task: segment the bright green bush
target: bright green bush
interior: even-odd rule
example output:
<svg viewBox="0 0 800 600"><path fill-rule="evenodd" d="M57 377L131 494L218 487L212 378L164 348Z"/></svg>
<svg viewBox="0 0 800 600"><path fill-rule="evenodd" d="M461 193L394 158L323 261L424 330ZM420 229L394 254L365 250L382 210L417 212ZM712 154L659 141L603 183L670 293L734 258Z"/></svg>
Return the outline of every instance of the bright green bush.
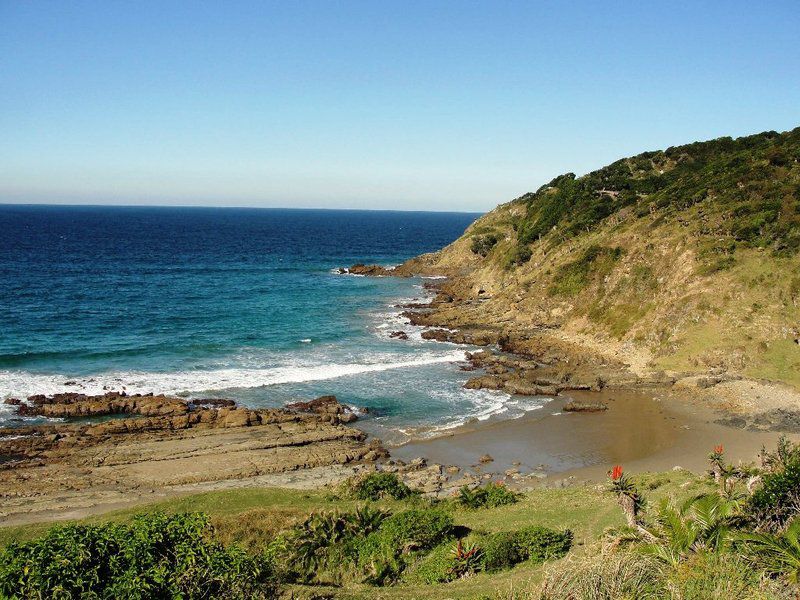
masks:
<svg viewBox="0 0 800 600"><path fill-rule="evenodd" d="M439 545L426 555L420 558L408 571L404 576L404 581L411 583L432 584L445 582L449 580L454 564L452 551L454 543L450 541Z"/></svg>
<svg viewBox="0 0 800 600"><path fill-rule="evenodd" d="M517 538L517 532L500 532L484 536L480 539L479 544L483 551L483 561L482 565L484 570L491 572L506 570L523 561L524 558L520 551L520 545Z"/></svg>
<svg viewBox="0 0 800 600"><path fill-rule="evenodd" d="M440 510L432 509L413 509L394 514L386 519L377 530L369 536L368 545L375 545L382 550L388 550L392 555L413 550L429 550L451 535L453 525L453 521L450 515Z"/></svg>
<svg viewBox="0 0 800 600"><path fill-rule="evenodd" d="M452 516L440 510L428 509L415 509L394 514L383 522L378 530L368 535L359 549L359 566L365 574L365 581L381 585L400 575L417 553L429 550L451 537L453 526Z"/></svg>
<svg viewBox="0 0 800 600"><path fill-rule="evenodd" d="M413 494L412 490L400 480L396 474L379 472L370 474L355 483L353 487L353 493L358 499L365 500L376 500L387 497L398 500L407 498Z"/></svg>
<svg viewBox="0 0 800 600"><path fill-rule="evenodd" d="M572 546L573 536L572 532L568 530L560 532L540 526L530 526L515 532L515 539L518 551L523 560L530 560L537 563L564 556Z"/></svg>
<svg viewBox="0 0 800 600"><path fill-rule="evenodd" d="M53 527L43 538L25 543L11 543L0 554L0 598L261 598L272 597L271 564L264 559L254 558L236 547L226 548L211 539L212 529L206 516L198 513L169 515L157 514L136 516L129 524L80 525Z"/></svg>
<svg viewBox="0 0 800 600"><path fill-rule="evenodd" d="M507 531L485 534L470 535L459 543L448 541L435 547L429 554L417 560L404 576L405 580L412 583L439 583L451 581L462 576L480 571L497 572L509 569L522 562L529 560L538 563L548 559L560 558L569 550L572 540L572 535L570 531L560 532L541 527L531 527L516 531Z"/></svg>
<svg viewBox="0 0 800 600"><path fill-rule="evenodd" d="M480 508L493 508L504 505L512 504L517 502L522 495L507 488L504 484L491 482L481 487L471 489L467 486L461 487L456 500L462 506L475 509Z"/></svg>
<svg viewBox="0 0 800 600"><path fill-rule="evenodd" d="M481 546L462 540L450 541L439 545L412 565L404 576L404 580L409 583L415 583L432 584L449 582L459 578L474 574L484 569L484 551Z"/></svg>

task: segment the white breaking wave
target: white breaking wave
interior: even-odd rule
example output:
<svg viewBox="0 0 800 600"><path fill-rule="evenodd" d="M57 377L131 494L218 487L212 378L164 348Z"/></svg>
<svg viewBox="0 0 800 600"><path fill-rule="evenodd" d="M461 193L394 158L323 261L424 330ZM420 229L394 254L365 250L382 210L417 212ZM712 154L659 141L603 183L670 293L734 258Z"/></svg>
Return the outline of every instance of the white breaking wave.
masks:
<svg viewBox="0 0 800 600"><path fill-rule="evenodd" d="M83 378L69 378L62 375L35 374L23 371L0 371L0 398L15 397L23 398L36 394L50 394L74 391L87 394L101 394L105 391L125 389L129 393L191 394L195 392L205 392L235 388L252 388L284 384L327 380L366 373L465 360L465 351L459 350L440 354L423 353L416 358L391 362L358 363L350 364L324 364L304 366L282 366L270 368L237 368L159 373L153 372L110 372ZM64 385L69 380L71 385Z"/></svg>

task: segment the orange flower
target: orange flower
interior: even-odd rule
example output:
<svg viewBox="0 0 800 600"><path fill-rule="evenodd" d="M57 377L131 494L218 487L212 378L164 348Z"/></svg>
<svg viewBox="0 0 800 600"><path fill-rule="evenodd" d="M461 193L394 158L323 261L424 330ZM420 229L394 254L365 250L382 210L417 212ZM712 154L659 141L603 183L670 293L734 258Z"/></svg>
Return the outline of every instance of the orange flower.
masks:
<svg viewBox="0 0 800 600"><path fill-rule="evenodd" d="M622 477L623 473L623 469L621 466L617 465L613 467L610 476L612 480L613 481L617 481Z"/></svg>
<svg viewBox="0 0 800 600"><path fill-rule="evenodd" d="M718 445L714 447L714 452L717 454L723 454L724 450L724 449L723 445Z"/></svg>

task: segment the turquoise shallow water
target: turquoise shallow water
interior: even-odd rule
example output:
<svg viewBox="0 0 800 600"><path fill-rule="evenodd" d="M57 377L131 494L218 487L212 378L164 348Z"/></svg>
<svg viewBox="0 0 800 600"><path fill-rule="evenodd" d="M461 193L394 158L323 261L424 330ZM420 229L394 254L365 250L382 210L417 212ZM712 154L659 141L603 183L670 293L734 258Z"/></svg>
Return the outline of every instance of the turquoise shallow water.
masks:
<svg viewBox="0 0 800 600"><path fill-rule="evenodd" d="M436 250L456 238L476 218L475 214L243 209L64 207L0 206L0 398L66 391L101 392L105 389L180 394L189 397L227 396L250 406L280 406L290 401L332 393L348 404L373 409L361 425L387 438L400 440L408 433L422 434L475 417L515 413L531 407L500 393L466 390L461 387L467 377L456 365L466 348L422 340L418 330L399 317L401 302L425 300L424 280L341 276L335 269L360 261L391 265L421 253ZM412 336L409 341L392 340L388 334L402 328ZM16 423L8 408L0 410L0 423Z"/></svg>

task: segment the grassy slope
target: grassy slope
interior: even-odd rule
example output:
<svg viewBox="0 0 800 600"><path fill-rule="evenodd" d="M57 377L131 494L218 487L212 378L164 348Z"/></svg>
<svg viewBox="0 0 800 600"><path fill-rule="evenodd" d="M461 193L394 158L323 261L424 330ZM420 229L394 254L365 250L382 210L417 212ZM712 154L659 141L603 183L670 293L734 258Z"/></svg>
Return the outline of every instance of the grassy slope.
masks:
<svg viewBox="0 0 800 600"><path fill-rule="evenodd" d="M472 298L482 289L493 295L480 309L487 318L521 327L556 325L566 334L618 352L651 368L695 371L717 366L800 386L800 347L793 343L800 325L800 135L800 129L783 134L768 133L735 140L728 138L634 156L582 177L562 176L535 192L498 207L471 226L459 240L441 252L412 262L412 268L460 275L461 294ZM474 239L489 236L499 239L485 258L470 251ZM514 264L522 249L532 257L525 263Z"/></svg>
<svg viewBox="0 0 800 600"><path fill-rule="evenodd" d="M135 513L160 510L168 512L201 511L209 513L221 539L227 543L236 542L255 552L275 533L314 511L353 508L354 502L335 499L323 493L275 489L247 489L199 494L157 503L143 508L121 511L86 520L94 523L109 520L125 520ZM584 556L598 552L601 534L606 528L623 524L622 514L611 495L600 488L592 486L561 489L543 489L530 492L518 504L494 509L455 511L455 522L475 530L492 531L514 530L529 525L543 525L558 529L571 528L575 535L575 546L569 556ZM337 590L314 587L292 586L296 597L310 596L316 593L335 592L337 598L472 598L507 594L511 590L523 591L535 585L541 578L543 567L523 564L509 571L490 575L484 574L447 584L422 586L401 585L379 588L362 585ZM653 505L663 496L687 497L710 489L708 482L682 471L638 476L637 480ZM0 546L14 540L25 540L40 536L50 524L0 528ZM381 501L381 505L390 509L402 509L405 503Z"/></svg>

